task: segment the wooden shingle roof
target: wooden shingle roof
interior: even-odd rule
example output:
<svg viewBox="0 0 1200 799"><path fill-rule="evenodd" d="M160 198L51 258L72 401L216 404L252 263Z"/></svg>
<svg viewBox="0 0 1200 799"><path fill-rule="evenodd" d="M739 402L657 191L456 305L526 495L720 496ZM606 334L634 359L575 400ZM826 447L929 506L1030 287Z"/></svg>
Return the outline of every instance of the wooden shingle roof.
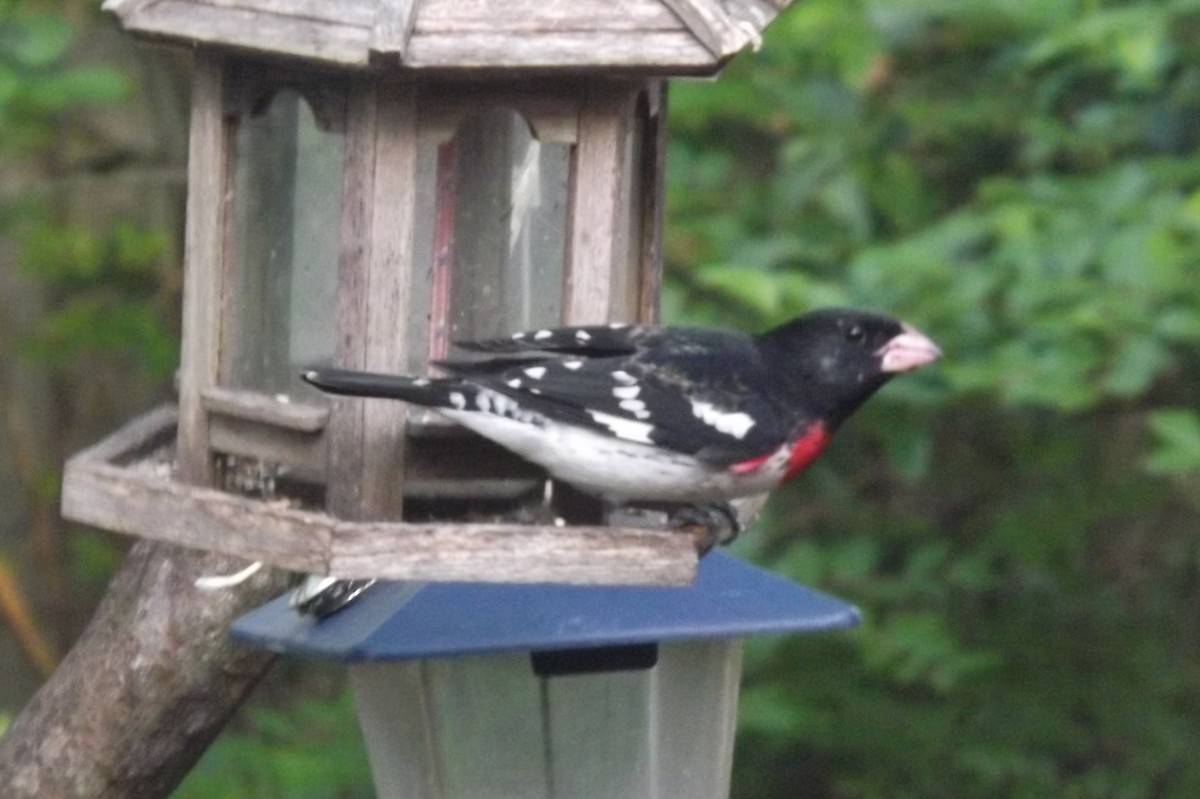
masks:
<svg viewBox="0 0 1200 799"><path fill-rule="evenodd" d="M103 8L114 13L127 30L145 36L179 43L224 46L359 68L412 70L620 70L667 75L713 73L746 45L756 46L763 28L792 0L106 0Z"/></svg>

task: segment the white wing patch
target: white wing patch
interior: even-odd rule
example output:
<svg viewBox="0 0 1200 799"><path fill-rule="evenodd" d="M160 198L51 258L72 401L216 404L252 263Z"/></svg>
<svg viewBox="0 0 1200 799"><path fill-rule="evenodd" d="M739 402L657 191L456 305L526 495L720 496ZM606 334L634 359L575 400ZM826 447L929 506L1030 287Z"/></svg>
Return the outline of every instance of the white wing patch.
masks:
<svg viewBox="0 0 1200 799"><path fill-rule="evenodd" d="M585 409L595 422L606 426L615 437L630 441L651 444L650 433L653 429L653 424L622 418L591 409Z"/></svg>
<svg viewBox="0 0 1200 799"><path fill-rule="evenodd" d="M691 399L692 413L703 422L711 426L719 432L732 436L741 440L755 424L754 420L744 412L729 412L720 410L711 403L704 401Z"/></svg>
<svg viewBox="0 0 1200 799"><path fill-rule="evenodd" d="M641 419L649 418L650 414L646 409L645 403L641 400L635 399L624 399L619 404L620 408L633 414L636 418Z"/></svg>

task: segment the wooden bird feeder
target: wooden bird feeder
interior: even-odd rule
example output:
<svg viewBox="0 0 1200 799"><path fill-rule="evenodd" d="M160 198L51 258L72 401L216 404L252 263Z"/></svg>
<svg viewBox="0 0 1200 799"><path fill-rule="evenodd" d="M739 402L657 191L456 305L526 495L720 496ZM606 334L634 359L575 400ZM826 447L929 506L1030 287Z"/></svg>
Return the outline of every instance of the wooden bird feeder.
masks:
<svg viewBox="0 0 1200 799"><path fill-rule="evenodd" d="M519 519L542 498L545 478L536 468L428 414L396 402L330 401L298 381L299 370L317 364L419 375L455 341L561 324L655 321L660 285L666 76L713 74L760 33L786 0L546 0L538 4L503 0L108 0L105 7L138 36L191 46L194 54L179 407L153 412L68 462L63 492L63 515L99 527L225 553L304 572L391 579L685 585L695 574L696 556L688 536L657 530L606 527L584 507L562 504L547 518Z"/></svg>

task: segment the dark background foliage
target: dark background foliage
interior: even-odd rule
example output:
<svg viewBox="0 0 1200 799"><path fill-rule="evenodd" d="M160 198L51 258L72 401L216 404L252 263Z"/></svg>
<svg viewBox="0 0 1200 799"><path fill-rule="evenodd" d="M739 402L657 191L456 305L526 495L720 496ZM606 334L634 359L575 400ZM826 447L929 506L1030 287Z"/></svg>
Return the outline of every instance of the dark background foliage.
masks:
<svg viewBox="0 0 1200 799"><path fill-rule="evenodd" d="M849 424L821 463L770 504L767 522L737 545L742 555L859 604L865 623L851 634L757 640L748 645L734 795L748 799L796 797L1191 797L1200 795L1200 524L1200 3L1060 0L802 0L774 24L760 53L742 55L717 82L672 85L665 315L671 320L759 329L810 307L845 303L890 310L933 335L947 352L937 369L892 384ZM102 534L65 528L52 518L58 467L64 454L169 391L177 322L181 143L186 64L148 69L95 14L76 3L8 3L0 3L0 383L7 418L0 430L0 581L36 598L31 609L0 601L15 637L23 617L53 654L70 643L120 549ZM290 663L278 670L177 796L369 796L369 780L339 674ZM164 201L81 203L93 181L148 174ZM30 645L0 654L31 673Z"/></svg>

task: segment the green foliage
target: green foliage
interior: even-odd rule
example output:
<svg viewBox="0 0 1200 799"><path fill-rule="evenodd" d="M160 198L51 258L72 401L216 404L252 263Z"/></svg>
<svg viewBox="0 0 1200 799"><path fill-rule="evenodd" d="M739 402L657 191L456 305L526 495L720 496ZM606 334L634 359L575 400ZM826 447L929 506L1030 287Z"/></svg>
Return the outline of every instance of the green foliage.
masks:
<svg viewBox="0 0 1200 799"><path fill-rule="evenodd" d="M54 14L27 10L26 5L12 0L0 1L0 154L7 156L39 156L45 152L48 140L61 134L62 115L85 105L113 103L127 96L126 80L111 68L93 66L75 68L66 65L75 33L65 20Z"/></svg>
<svg viewBox="0 0 1200 799"><path fill-rule="evenodd" d="M164 325L162 260L167 245L161 233L139 230L127 224L119 224L102 237L70 225L34 224L26 233L21 265L36 276L57 298L56 308L45 315L36 334L23 346L25 355L51 367L63 368L97 355L126 356L151 375L163 379L172 373L178 358L178 343Z"/></svg>
<svg viewBox="0 0 1200 799"><path fill-rule="evenodd" d="M1200 793L1200 768L1188 753L1200 746L1200 634L1194 612L1200 566L1194 520L1200 461L1200 97L1200 6L1195 3L807 0L776 21L759 56L737 60L717 84L674 87L668 206L667 316L759 328L818 305L849 304L887 309L932 334L948 354L934 370L896 382L852 421L827 456L771 507L771 518L740 546L773 568L852 600L864 610L864 625L850 635L754 643L749 649L735 795L749 797L1191 796Z"/></svg>
<svg viewBox="0 0 1200 799"><path fill-rule="evenodd" d="M173 799L212 799L216 797L285 797L289 799L349 799L373 796L369 769L350 694L344 691L334 699L309 698L296 701L286 711L260 707L252 708L242 729L226 731L173 794Z"/></svg>
<svg viewBox="0 0 1200 799"><path fill-rule="evenodd" d="M177 357L178 345L165 320L174 310L175 280L162 268L168 245L163 234L122 222L99 232L62 219L45 193L34 188L12 197L0 196L0 230L13 236L20 244L20 266L44 286L51 305L38 330L19 346L24 355L59 372L99 356L116 357L160 380L172 373ZM62 17L10 1L0 4L0 158L31 170L37 163L53 178L76 133L68 119L86 106L121 102L128 94L127 80L109 68L69 64L74 31Z"/></svg>

